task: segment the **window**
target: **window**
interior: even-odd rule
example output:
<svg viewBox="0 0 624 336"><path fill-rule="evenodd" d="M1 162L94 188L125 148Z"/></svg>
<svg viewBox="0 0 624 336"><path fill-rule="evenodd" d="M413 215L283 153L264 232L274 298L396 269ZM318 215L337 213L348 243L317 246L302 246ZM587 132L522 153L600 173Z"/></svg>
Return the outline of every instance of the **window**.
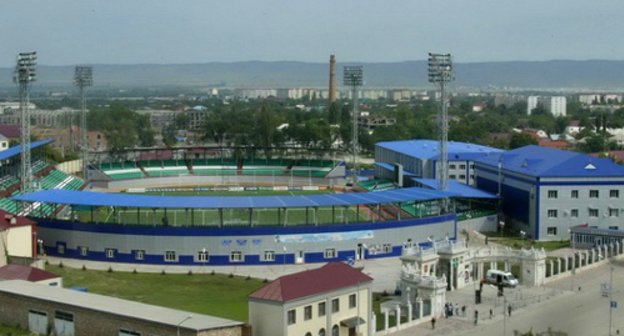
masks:
<svg viewBox="0 0 624 336"><path fill-rule="evenodd" d="M548 198L551 199L556 199L558 196L558 191L556 190L548 190Z"/></svg>
<svg viewBox="0 0 624 336"><path fill-rule="evenodd" d="M326 333L324 328L323 328L319 330L318 335L319 336L326 336Z"/></svg>
<svg viewBox="0 0 624 336"><path fill-rule="evenodd" d="M79 249L80 256L87 256L88 254L88 247L84 246L80 246Z"/></svg>
<svg viewBox="0 0 624 336"><path fill-rule="evenodd" d="M459 175L459 179L461 180L465 180L466 179L466 175L462 174L463 175Z"/></svg>
<svg viewBox="0 0 624 336"><path fill-rule="evenodd" d="M139 332L132 331L124 329L120 329L119 332L119 336L140 336L143 335Z"/></svg>
<svg viewBox="0 0 624 336"><path fill-rule="evenodd" d="M56 319L69 322L73 322L73 314L61 311L55 311L55 319Z"/></svg>
<svg viewBox="0 0 624 336"><path fill-rule="evenodd" d="M209 258L209 254L208 251L204 250L200 251L199 251L197 255L197 261L202 262L207 262Z"/></svg>
<svg viewBox="0 0 624 336"><path fill-rule="evenodd" d="M174 262L178 259L176 259L176 255L175 251L166 251L165 254L164 260L167 262Z"/></svg>
<svg viewBox="0 0 624 336"><path fill-rule="evenodd" d="M609 194L610 196L610 198L619 198L619 190L610 190Z"/></svg>
<svg viewBox="0 0 624 336"><path fill-rule="evenodd" d="M115 249L108 248L104 250L106 251L105 252L106 258L114 258L115 256Z"/></svg>
<svg viewBox="0 0 624 336"><path fill-rule="evenodd" d="M547 235L557 235L557 227L548 227L547 230Z"/></svg>
<svg viewBox="0 0 624 336"><path fill-rule="evenodd" d="M232 251L230 255L230 262L243 262L243 255L241 251Z"/></svg>
<svg viewBox="0 0 624 336"><path fill-rule="evenodd" d="M65 252L65 245L63 244L58 244L57 246L57 250L58 254L64 254Z"/></svg>
<svg viewBox="0 0 624 336"><path fill-rule="evenodd" d="M311 336L313 335L309 332L308 332L304 335L307 336Z"/></svg>
<svg viewBox="0 0 624 336"><path fill-rule="evenodd" d="M548 219L549 218L557 218L557 216L558 214L556 209L549 209L547 212Z"/></svg>
<svg viewBox="0 0 624 336"><path fill-rule="evenodd" d="M391 253L392 251L392 245L390 244L383 244L383 252L386 253Z"/></svg>
<svg viewBox="0 0 624 336"><path fill-rule="evenodd" d="M460 164L459 167L459 169L464 170L466 169L466 165L464 164Z"/></svg>
<svg viewBox="0 0 624 336"><path fill-rule="evenodd" d="M328 259L335 258L336 258L336 250L334 249L326 249L324 253L324 258Z"/></svg>
<svg viewBox="0 0 624 336"><path fill-rule="evenodd" d="M598 213L598 209L594 209L590 208L589 211L589 217L598 217L599 211Z"/></svg>
<svg viewBox="0 0 624 336"><path fill-rule="evenodd" d="M578 190L571 190L571 198L576 198L576 200L579 196L578 197L579 193Z"/></svg>
<svg viewBox="0 0 624 336"><path fill-rule="evenodd" d="M589 193L589 197L592 198L598 198L599 196L599 191L597 190L590 190Z"/></svg>
<svg viewBox="0 0 624 336"><path fill-rule="evenodd" d="M294 309L287 311L287 324L290 325L295 324L296 322L296 310Z"/></svg>
<svg viewBox="0 0 624 336"><path fill-rule="evenodd" d="M609 226L609 230L619 230L619 226Z"/></svg>
<svg viewBox="0 0 624 336"><path fill-rule="evenodd" d="M571 217L576 218L578 217L578 209L571 209L571 213L570 211Z"/></svg>
<svg viewBox="0 0 624 336"><path fill-rule="evenodd" d="M609 208L609 216L612 217L619 217L619 209L615 208Z"/></svg>
<svg viewBox="0 0 624 336"><path fill-rule="evenodd" d="M339 329L338 325L334 325L332 328L332 336L339 336Z"/></svg>
<svg viewBox="0 0 624 336"><path fill-rule="evenodd" d="M308 320L312 319L312 306L310 305L304 307L304 320Z"/></svg>
<svg viewBox="0 0 624 336"><path fill-rule="evenodd" d="M454 164L450 164L449 167L449 169L456 169L456 165Z"/></svg>
<svg viewBox="0 0 624 336"><path fill-rule="evenodd" d="M318 316L321 317L326 315L326 303L324 302L322 302L318 304Z"/></svg>
<svg viewBox="0 0 624 336"><path fill-rule="evenodd" d="M332 300L331 305L332 313L340 312L339 311L339 298L337 298Z"/></svg>
<svg viewBox="0 0 624 336"><path fill-rule="evenodd" d="M453 175L449 175L449 179L456 179L456 175L452 174Z"/></svg>
<svg viewBox="0 0 624 336"><path fill-rule="evenodd" d="M469 169L474 169L474 165L472 162L469 167L471 168Z"/></svg>
<svg viewBox="0 0 624 336"><path fill-rule="evenodd" d="M138 260L144 260L145 256L145 250L135 250L135 259Z"/></svg>
<svg viewBox="0 0 624 336"><path fill-rule="evenodd" d="M275 261L275 251L264 251L263 258L264 261Z"/></svg>
<svg viewBox="0 0 624 336"><path fill-rule="evenodd" d="M350 295L349 296L349 308L355 308L357 303L356 296L356 294L352 294Z"/></svg>

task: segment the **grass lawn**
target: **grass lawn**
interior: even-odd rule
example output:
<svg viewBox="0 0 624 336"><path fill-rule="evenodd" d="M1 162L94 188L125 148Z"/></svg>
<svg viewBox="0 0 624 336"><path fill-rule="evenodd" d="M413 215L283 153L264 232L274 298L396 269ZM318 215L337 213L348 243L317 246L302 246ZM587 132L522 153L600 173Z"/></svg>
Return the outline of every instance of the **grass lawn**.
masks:
<svg viewBox="0 0 624 336"><path fill-rule="evenodd" d="M0 335L3 336L7 335L16 336L26 336L33 335L33 334L26 330L20 329L15 327L11 327L6 325L0 325Z"/></svg>
<svg viewBox="0 0 624 336"><path fill-rule="evenodd" d="M216 316L241 321L247 321L248 315L247 296L254 291L264 285L263 281L258 279L248 279L235 276L231 278L227 275L193 274L168 274L112 272L70 269L49 265L45 269L63 277L64 288L85 287L90 292L177 309Z"/></svg>
<svg viewBox="0 0 624 336"><path fill-rule="evenodd" d="M557 249L570 247L570 241L568 240L539 242L528 239L523 239L517 236L505 235L501 236L500 233L483 233L487 236L489 241L514 248L529 248L533 247L537 249L543 248L547 251L552 251Z"/></svg>

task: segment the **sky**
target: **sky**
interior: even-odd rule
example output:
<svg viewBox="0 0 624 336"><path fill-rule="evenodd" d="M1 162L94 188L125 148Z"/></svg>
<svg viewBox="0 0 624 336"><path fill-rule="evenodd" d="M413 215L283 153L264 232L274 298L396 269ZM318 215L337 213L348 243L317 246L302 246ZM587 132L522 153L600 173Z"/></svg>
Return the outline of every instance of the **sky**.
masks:
<svg viewBox="0 0 624 336"><path fill-rule="evenodd" d="M327 62L330 54L335 54L338 62L391 62L426 59L427 52L451 52L456 62L472 62L530 60L547 60L624 59L624 45L622 41L624 0L456 0L435 1L409 0L184 0L169 1L155 0L1 0L0 5L0 67L13 67L17 52L36 50L42 65L182 63L230 62L255 60L268 61L284 61Z"/></svg>

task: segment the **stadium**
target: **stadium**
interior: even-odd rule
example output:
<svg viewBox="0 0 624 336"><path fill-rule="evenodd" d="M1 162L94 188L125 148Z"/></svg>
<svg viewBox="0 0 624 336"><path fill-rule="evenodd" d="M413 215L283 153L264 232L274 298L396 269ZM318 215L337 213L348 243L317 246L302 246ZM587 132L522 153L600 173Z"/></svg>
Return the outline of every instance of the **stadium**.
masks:
<svg viewBox="0 0 624 336"><path fill-rule="evenodd" d="M391 179L361 179L352 187L344 187L347 172L343 161L321 158L311 159L309 153L287 153L279 158L257 156L228 148L187 148L171 150L135 150L99 157L88 168L89 186L81 179L45 162L38 150L50 141L32 142L33 170L39 190L22 195L17 188L20 147L14 147L3 153L3 184L5 196L0 207L15 214L28 216L37 222L39 252L52 256L79 260L137 264L202 266L209 265L243 265L298 264L333 261L349 261L397 256L443 240L456 240L463 230L482 227L496 228L496 196L453 182L447 191L436 191L431 180L418 179L418 187L401 188Z"/></svg>

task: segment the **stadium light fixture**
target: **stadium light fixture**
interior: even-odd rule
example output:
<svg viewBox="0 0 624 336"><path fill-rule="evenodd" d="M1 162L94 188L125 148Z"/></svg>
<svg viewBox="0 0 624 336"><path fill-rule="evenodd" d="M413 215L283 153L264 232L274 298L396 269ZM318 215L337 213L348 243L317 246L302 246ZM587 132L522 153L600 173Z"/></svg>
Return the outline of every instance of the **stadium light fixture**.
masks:
<svg viewBox="0 0 624 336"><path fill-rule="evenodd" d="M17 60L13 80L19 87L20 109L20 121L21 161L21 189L22 193L26 192L32 189L33 185L33 180L31 163L30 140L30 98L29 87L30 83L36 81L36 74L37 56L36 52L22 52L17 55Z"/></svg>
<svg viewBox="0 0 624 336"><path fill-rule="evenodd" d="M343 70L343 85L351 87L352 103L353 107L352 112L353 125L352 136L352 151L353 157L352 182L354 186L357 181L357 166L358 144L358 117L359 113L358 110L359 106L358 99L358 87L363 85L363 66L345 66Z"/></svg>
<svg viewBox="0 0 624 336"><path fill-rule="evenodd" d="M452 61L450 54L428 53L428 80L439 87L440 95L439 111L438 115L439 133L439 157L437 170L438 184L438 189L442 191L448 190L448 180L449 176L448 165L448 102L445 85L454 79Z"/></svg>
<svg viewBox="0 0 624 336"><path fill-rule="evenodd" d="M87 123L86 101L85 92L85 87L89 87L93 85L92 71L92 67L88 66L75 66L74 83L79 89L81 102L81 120L80 124L81 132L81 143L82 169L85 182L88 180L87 172L88 162L88 143L87 134L88 136Z"/></svg>

